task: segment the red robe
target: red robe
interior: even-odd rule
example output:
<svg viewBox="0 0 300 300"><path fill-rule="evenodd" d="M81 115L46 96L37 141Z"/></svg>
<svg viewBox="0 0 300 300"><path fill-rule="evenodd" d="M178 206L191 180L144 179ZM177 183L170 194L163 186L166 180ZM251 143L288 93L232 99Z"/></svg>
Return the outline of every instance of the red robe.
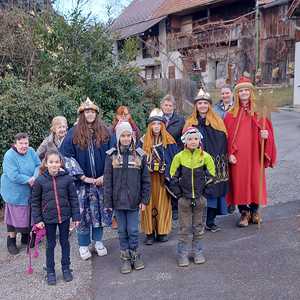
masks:
<svg viewBox="0 0 300 300"><path fill-rule="evenodd" d="M267 201L266 183L265 174L263 176L263 186L262 199L259 204L259 192L260 168L260 152L262 140L260 136L260 131L262 128L262 121L258 119L257 115L251 116L250 112L240 107L237 117L233 117L232 113L227 113L224 122L228 132L228 155L234 154L238 162L235 164L230 164L229 169L230 187L230 191L227 196L227 200L228 204L239 205L247 205L253 203L257 204L266 205ZM264 167L274 167L276 160L276 149L273 129L271 121L267 119L265 129L268 130L268 139L264 141L265 143L265 151L264 155L265 161Z"/></svg>

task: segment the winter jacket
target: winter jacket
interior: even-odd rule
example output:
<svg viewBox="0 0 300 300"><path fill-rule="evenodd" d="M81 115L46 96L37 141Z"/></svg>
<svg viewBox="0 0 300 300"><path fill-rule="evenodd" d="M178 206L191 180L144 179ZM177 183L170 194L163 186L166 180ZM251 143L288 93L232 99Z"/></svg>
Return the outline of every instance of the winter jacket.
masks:
<svg viewBox="0 0 300 300"><path fill-rule="evenodd" d="M177 198L184 197L190 199L195 199L200 198L203 194L207 184L213 181L213 177L215 176L215 167L214 162L211 156L203 150L199 149L194 150L193 152L188 149L184 149L175 156L172 162L170 170L171 179L171 183L170 188Z"/></svg>
<svg viewBox="0 0 300 300"><path fill-rule="evenodd" d="M44 223L53 224L61 223L70 218L74 221L80 221L79 203L73 179L66 171L60 171L56 176L52 176L46 171L45 173L37 178L34 184L32 194L32 216L35 224L43 221Z"/></svg>
<svg viewBox="0 0 300 300"><path fill-rule="evenodd" d="M182 131L185 124L185 120L183 116L179 115L178 114L174 112L172 116L168 122L166 124L166 128L168 132L172 135L180 149L184 148L181 140ZM168 120L165 117L166 121Z"/></svg>
<svg viewBox="0 0 300 300"><path fill-rule="evenodd" d="M149 204L151 184L145 156L143 150L137 147L135 155L132 150L126 150L121 153L120 154L116 148L112 148L107 153L108 155L105 162L104 181L104 206L107 208L112 208L120 210L133 210L137 209L140 203Z"/></svg>
<svg viewBox="0 0 300 300"><path fill-rule="evenodd" d="M74 133L75 126L68 131L68 132L60 148L60 151L63 156L69 157L73 157L79 164L84 173L84 176L97 178L102 176L104 172L104 167L105 163L106 153L109 149L109 140L106 142L98 146L94 142L90 149L81 149L80 146L73 143ZM93 175L94 171L92 168L92 161L95 165L95 170L96 174ZM90 155L91 152L94 155Z"/></svg>
<svg viewBox="0 0 300 300"><path fill-rule="evenodd" d="M10 204L17 205L28 205L28 201L31 193L31 189L28 182L31 177L37 177L39 172L40 160L33 148L30 147L25 155L22 155L12 148L7 151L4 156L3 165L3 173L1 177L1 195L4 201Z"/></svg>

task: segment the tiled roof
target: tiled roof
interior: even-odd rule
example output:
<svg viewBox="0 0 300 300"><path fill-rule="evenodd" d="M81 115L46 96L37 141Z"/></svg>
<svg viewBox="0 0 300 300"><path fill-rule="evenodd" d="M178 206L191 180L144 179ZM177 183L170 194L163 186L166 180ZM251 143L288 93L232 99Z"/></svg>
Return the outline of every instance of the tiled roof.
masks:
<svg viewBox="0 0 300 300"><path fill-rule="evenodd" d="M192 8L200 6L204 6L220 2L224 2L227 0L166 0L161 6L158 12L157 12L156 16L164 16Z"/></svg>
<svg viewBox="0 0 300 300"><path fill-rule="evenodd" d="M119 17L114 21L112 25L112 29L115 30L121 29L126 27L150 20L154 19L154 15L158 9L166 0L133 0L129 6L123 10L123 11Z"/></svg>

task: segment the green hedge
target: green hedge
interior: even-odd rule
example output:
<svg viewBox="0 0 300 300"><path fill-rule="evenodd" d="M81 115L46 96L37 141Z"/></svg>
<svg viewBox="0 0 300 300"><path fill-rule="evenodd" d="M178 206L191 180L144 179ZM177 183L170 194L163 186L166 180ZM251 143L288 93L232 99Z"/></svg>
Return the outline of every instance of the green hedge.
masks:
<svg viewBox="0 0 300 300"><path fill-rule="evenodd" d="M79 105L74 101L67 94L47 85L41 86L26 86L24 82L12 77L8 78L0 81L0 103L1 107L0 114L0 122L1 126L0 137L1 142L0 147L0 165L2 170L2 162L4 153L8 150L13 141L14 135L19 132L27 132L30 137L30 145L34 148L38 147L41 142L48 133L52 118L57 115L65 115L70 123L74 122L76 117L75 111Z"/></svg>

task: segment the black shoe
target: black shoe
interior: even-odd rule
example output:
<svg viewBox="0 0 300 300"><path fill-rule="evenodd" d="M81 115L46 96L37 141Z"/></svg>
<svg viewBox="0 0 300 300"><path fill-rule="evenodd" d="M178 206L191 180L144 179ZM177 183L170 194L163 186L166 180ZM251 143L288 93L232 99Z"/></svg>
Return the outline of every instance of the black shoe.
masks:
<svg viewBox="0 0 300 300"><path fill-rule="evenodd" d="M145 245L152 245L154 242L154 235L152 234L147 234L145 239L144 242Z"/></svg>
<svg viewBox="0 0 300 300"><path fill-rule="evenodd" d="M174 210L172 213L172 219L174 220L178 220L178 210Z"/></svg>
<svg viewBox="0 0 300 300"><path fill-rule="evenodd" d="M210 231L214 233L220 231L221 230L220 227L214 224L210 225L206 225L206 230Z"/></svg>
<svg viewBox="0 0 300 300"><path fill-rule="evenodd" d="M168 235L166 234L162 234L164 235L157 235L157 241L160 242L167 242L168 240Z"/></svg>
<svg viewBox="0 0 300 300"><path fill-rule="evenodd" d="M7 239L7 246L8 252L12 255L17 255L19 252L19 250L16 245L16 237L14 238L12 238L8 236Z"/></svg>
<svg viewBox="0 0 300 300"><path fill-rule="evenodd" d="M23 245L27 245L28 243L29 238L29 234L27 233L22 233L21 236L21 242Z"/></svg>
<svg viewBox="0 0 300 300"><path fill-rule="evenodd" d="M64 269L66 270L62 270L63 275L63 279L65 282L69 282L73 280L72 270L70 269Z"/></svg>
<svg viewBox="0 0 300 300"><path fill-rule="evenodd" d="M50 285L56 285L56 276L55 272L53 273L47 273L46 280L47 280L47 284Z"/></svg>

